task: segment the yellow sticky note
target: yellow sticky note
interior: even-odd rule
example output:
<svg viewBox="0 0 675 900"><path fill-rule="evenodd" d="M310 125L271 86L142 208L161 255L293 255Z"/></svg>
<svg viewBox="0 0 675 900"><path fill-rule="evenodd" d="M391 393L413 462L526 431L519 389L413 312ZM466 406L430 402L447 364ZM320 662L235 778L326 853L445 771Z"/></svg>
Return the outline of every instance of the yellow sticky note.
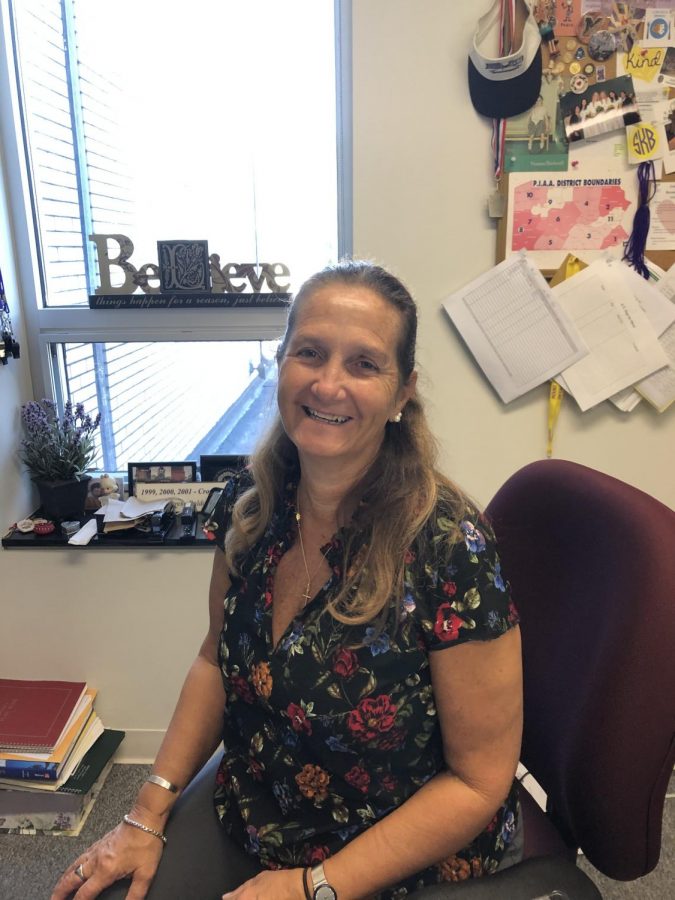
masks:
<svg viewBox="0 0 675 900"><path fill-rule="evenodd" d="M635 164L644 161L662 158L664 151L664 143L661 137L662 126L658 126L648 122L642 122L628 126L626 130L628 158L628 163Z"/></svg>
<svg viewBox="0 0 675 900"><path fill-rule="evenodd" d="M653 48L641 47L636 44L627 55L625 62L625 68L626 74L644 81L649 82L653 81L656 76L659 72L665 56L666 48L662 47Z"/></svg>

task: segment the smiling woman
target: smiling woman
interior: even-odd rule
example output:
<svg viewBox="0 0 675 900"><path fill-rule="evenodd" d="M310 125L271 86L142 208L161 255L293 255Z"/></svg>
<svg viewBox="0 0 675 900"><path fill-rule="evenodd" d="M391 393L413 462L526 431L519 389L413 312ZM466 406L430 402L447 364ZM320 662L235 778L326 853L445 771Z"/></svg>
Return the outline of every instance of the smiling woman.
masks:
<svg viewBox="0 0 675 900"><path fill-rule="evenodd" d="M425 885L487 875L520 859L520 829L515 770L519 754L522 699L518 622L488 523L457 488L435 468L435 446L415 387L416 306L399 280L373 264L346 261L309 278L294 300L278 355L278 416L246 469L229 480L212 517L217 546L211 583L209 631L187 679L153 770L157 778L143 787L129 816L111 833L79 857L60 882L52 900L61 900L84 879L89 900L115 878L132 871L139 893L158 872L147 897L157 900L220 895L234 900L273 897L277 900L354 900L359 897L402 898ZM221 830L204 800L203 779L214 781L213 766L187 790L168 822L169 843L163 850L164 831L175 803L174 786L183 787L222 738L223 750L212 790ZM186 821L201 847L212 847L197 870L184 839Z"/></svg>
<svg viewBox="0 0 675 900"><path fill-rule="evenodd" d="M337 284L320 289L299 301L293 332L279 352L279 410L286 434L295 445L303 468L310 466L314 457L320 457L322 466L339 467L342 477L350 470L347 480L353 483L362 477L373 461L384 438L386 423L395 419L413 394L416 380L414 373L404 382L397 368L396 349L401 339L402 317L383 298L369 288Z"/></svg>

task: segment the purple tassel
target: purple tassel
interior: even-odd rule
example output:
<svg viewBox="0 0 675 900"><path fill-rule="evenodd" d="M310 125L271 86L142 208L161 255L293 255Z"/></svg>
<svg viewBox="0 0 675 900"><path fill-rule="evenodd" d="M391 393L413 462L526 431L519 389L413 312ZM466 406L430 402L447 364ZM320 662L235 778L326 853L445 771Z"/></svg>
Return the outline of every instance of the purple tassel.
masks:
<svg viewBox="0 0 675 900"><path fill-rule="evenodd" d="M656 192L656 182L653 160L638 163L638 184L639 204L634 216L632 232L626 243L622 259L627 261L642 277L648 280L650 276L644 259L646 243L650 226L650 214L649 203Z"/></svg>

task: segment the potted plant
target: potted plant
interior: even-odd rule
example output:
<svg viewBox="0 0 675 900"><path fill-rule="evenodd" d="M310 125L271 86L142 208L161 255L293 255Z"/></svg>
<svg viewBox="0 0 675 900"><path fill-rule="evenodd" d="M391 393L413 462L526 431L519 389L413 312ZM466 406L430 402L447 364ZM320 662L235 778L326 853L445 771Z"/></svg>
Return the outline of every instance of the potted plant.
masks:
<svg viewBox="0 0 675 900"><path fill-rule="evenodd" d="M47 399L25 403L20 410L25 437L21 442L20 455L38 489L43 514L52 519L82 518L90 477L85 474L91 466L97 454L94 436L100 422L100 413L94 419L85 412L83 404L79 403L74 406L69 400L65 405L63 417L59 416L55 402Z"/></svg>

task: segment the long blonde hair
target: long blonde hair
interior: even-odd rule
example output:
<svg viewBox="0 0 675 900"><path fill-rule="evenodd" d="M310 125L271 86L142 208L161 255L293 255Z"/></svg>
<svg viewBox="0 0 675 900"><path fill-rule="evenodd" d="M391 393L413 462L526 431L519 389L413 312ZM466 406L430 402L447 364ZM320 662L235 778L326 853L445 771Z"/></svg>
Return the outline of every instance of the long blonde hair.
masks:
<svg viewBox="0 0 675 900"><path fill-rule="evenodd" d="M405 554L435 511L440 494L444 498L445 514L458 522L468 505L465 495L436 469L438 450L419 397L414 396L406 403L400 423L387 422L380 452L368 471L343 500L341 509L357 509L346 530L342 587L326 608L339 621L351 624L374 622L382 626L388 614L390 599L402 596ZM227 565L238 574L238 564L264 532L272 514L282 499L287 481L300 470L296 447L288 438L278 415L249 461L254 484L237 501L225 542ZM396 354L401 384L407 384L414 371L417 318L416 304L403 284L386 270L368 262L347 260L325 269L308 279L298 291L290 308L286 331L278 352L278 360L284 356L295 325L299 304L320 288L340 284L371 289L401 313L401 335ZM459 529L448 540L459 538Z"/></svg>

